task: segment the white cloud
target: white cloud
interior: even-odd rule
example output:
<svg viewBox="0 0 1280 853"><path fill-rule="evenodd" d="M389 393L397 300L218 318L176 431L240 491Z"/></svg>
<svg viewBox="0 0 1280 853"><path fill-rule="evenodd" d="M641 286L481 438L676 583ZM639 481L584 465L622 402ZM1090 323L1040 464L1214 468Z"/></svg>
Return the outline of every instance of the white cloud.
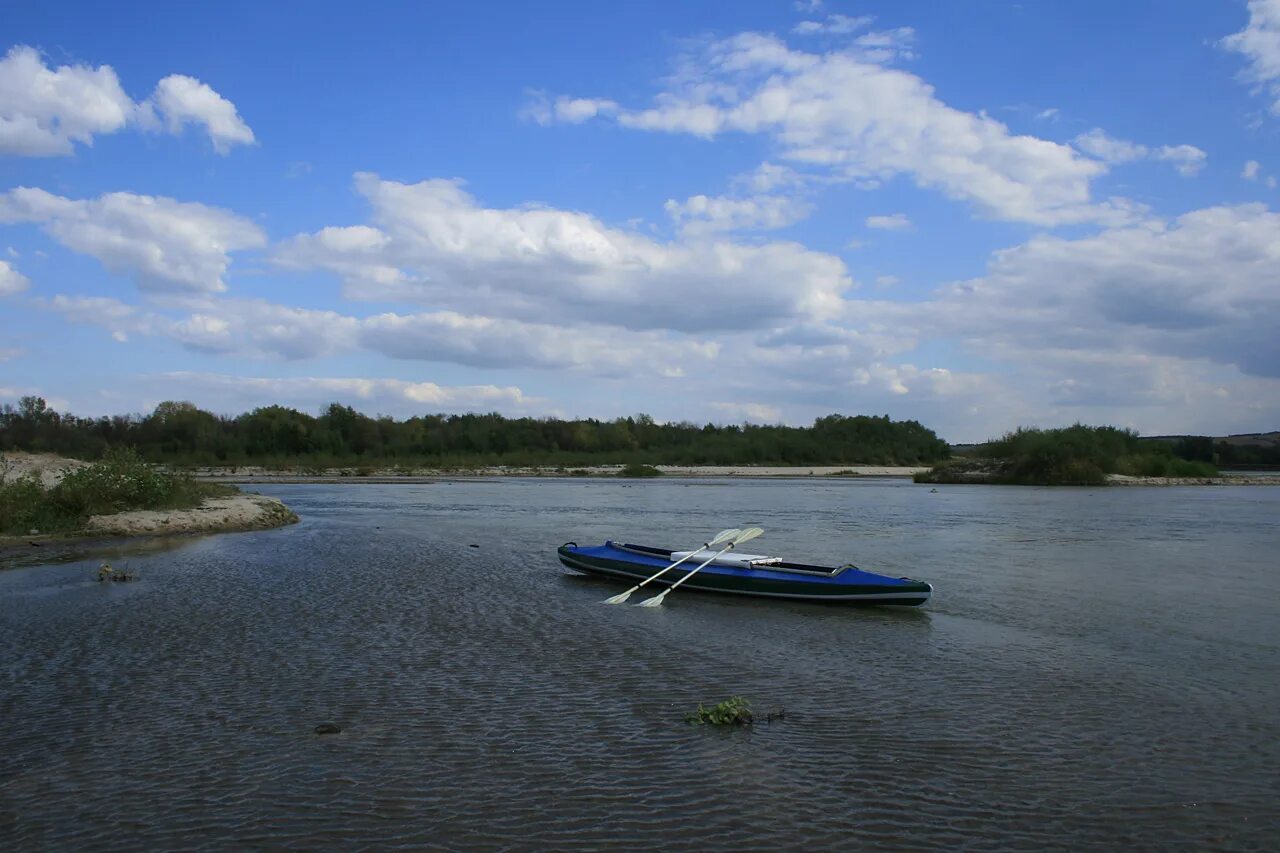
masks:
<svg viewBox="0 0 1280 853"><path fill-rule="evenodd" d="M233 104L204 83L194 78L175 74L163 78L157 85L151 101L163 116L170 133L180 133L186 124L202 125L207 132L216 151L224 156L234 144L253 144L255 140L253 132L241 118Z"/></svg>
<svg viewBox="0 0 1280 853"><path fill-rule="evenodd" d="M909 174L917 184L972 203L989 216L1046 225L1118 219L1117 205L1091 201L1090 182L1106 172L1106 165L1082 156L1069 146L1012 132L990 116L956 110L938 99L932 87L913 74L883 66L866 52L902 50L908 34L904 31L876 34L863 45L823 54L793 50L775 36L744 33L708 44L703 51L687 60L648 109L616 108L615 120L623 126L640 130L690 134L709 139L727 132L762 134L775 141L784 160L818 169L843 180L882 181L899 174Z"/></svg>
<svg viewBox="0 0 1280 853"><path fill-rule="evenodd" d="M1079 135L1073 140L1078 149L1109 164L1123 164L1148 159L1172 163L1179 174L1189 178L1199 173L1206 163L1208 155L1202 150L1192 145L1163 146L1153 149L1143 145L1111 137L1101 129L1096 128L1086 133Z"/></svg>
<svg viewBox="0 0 1280 853"><path fill-rule="evenodd" d="M44 231L70 249L95 257L113 272L133 275L141 287L152 290L187 292L215 292L225 290L223 279L230 262L229 252L263 246L266 240L260 229L251 222L221 209L171 199L120 192L105 194L93 200L72 200L35 188L20 187L0 196L0 223L30 222L39 224Z"/></svg>
<svg viewBox="0 0 1280 853"><path fill-rule="evenodd" d="M1260 164L1257 160L1248 160L1243 168L1240 177L1246 180L1255 181L1259 178Z"/></svg>
<svg viewBox="0 0 1280 853"><path fill-rule="evenodd" d="M811 210L811 206L803 201L786 196L758 195L744 198L698 195L681 202L672 199L666 202L664 208L675 224L687 235L697 235L744 230L766 230L784 228L806 217Z"/></svg>
<svg viewBox="0 0 1280 853"><path fill-rule="evenodd" d="M1041 351L1126 352L1217 362L1259 377L1280 377L1280 335L1275 334L1280 308L1280 215L1256 204L1194 210L1170 223L1148 222L1139 226L1108 229L1097 235L1071 240L1041 236L1015 248L996 253L986 276L958 285L913 319L924 322L925 334L959 333L987 352L998 346L1008 347L1008 359L1020 362Z"/></svg>
<svg viewBox="0 0 1280 853"><path fill-rule="evenodd" d="M679 376L687 365L707 364L717 357L719 345L659 332L635 332L617 328L532 323L444 311L409 314L386 313L360 318L329 311L291 307L258 300L215 299L202 301L192 309L175 315L131 305L113 298L57 295L46 305L73 322L102 327L121 343L137 335L164 337L200 353L266 359L300 360L364 350L397 359L455 364L478 368L567 370L591 376Z"/></svg>
<svg viewBox="0 0 1280 853"><path fill-rule="evenodd" d="M543 92L531 91L529 102L522 111L523 115L542 125L547 125L558 122L572 124L579 124L599 116L609 115L616 112L617 104L611 100L603 99L558 97L551 99Z"/></svg>
<svg viewBox="0 0 1280 853"><path fill-rule="evenodd" d="M710 407L721 415L716 420L727 418L737 421L761 424L775 424L782 423L781 410L775 406L760 403L744 402L711 402Z"/></svg>
<svg viewBox="0 0 1280 853"><path fill-rule="evenodd" d="M1248 0L1249 20L1245 29L1222 39L1220 45L1244 56L1248 64L1242 75L1245 80L1268 92L1273 99L1270 109L1273 114L1280 115L1280 0Z"/></svg>
<svg viewBox="0 0 1280 853"><path fill-rule="evenodd" d="M802 35L841 35L850 34L868 26L875 20L872 16L858 16L854 17L838 14L829 15L823 22L808 20L797 24L793 29L794 33Z"/></svg>
<svg viewBox="0 0 1280 853"><path fill-rule="evenodd" d="M1034 117L1039 120L1057 121L1060 117L1060 109L1055 107L1045 109L1037 113Z"/></svg>
<svg viewBox="0 0 1280 853"><path fill-rule="evenodd" d="M61 66L55 69L48 68L38 52L31 47L15 46L0 61L0 153L23 156L47 156L72 154L76 142L91 145L95 134L111 133L121 129L134 117L135 105L125 94L113 69L104 65L95 69L85 65Z"/></svg>
<svg viewBox="0 0 1280 853"><path fill-rule="evenodd" d="M902 230L910 228L912 224L908 216L903 213L895 213L887 215L875 215L867 217L865 224L868 228L884 230Z"/></svg>
<svg viewBox="0 0 1280 853"><path fill-rule="evenodd" d="M170 372L143 378L152 388L167 389L163 394L191 400L218 411L239 413L260 406L278 404L314 411L331 402L342 401L366 412L383 412L402 415L462 411L497 411L508 414L529 414L530 410L545 408L545 401L525 395L520 388L513 386L479 385L449 386L430 381L413 381L391 378L279 377L247 377L212 373Z"/></svg>
<svg viewBox="0 0 1280 853"><path fill-rule="evenodd" d="M1105 162L1115 164L1133 162L1145 158L1148 154L1148 150L1145 146L1114 138L1098 127L1088 132L1079 135L1073 140L1077 148Z"/></svg>
<svg viewBox="0 0 1280 853"><path fill-rule="evenodd" d="M0 261L0 297L15 295L25 290L29 285L29 279L23 275L7 261Z"/></svg>
<svg viewBox="0 0 1280 853"><path fill-rule="evenodd" d="M1197 175L1207 162L1207 154L1202 150L1193 146L1184 144L1175 146L1162 146L1154 151L1152 156L1157 160L1172 163L1180 176L1189 177Z"/></svg>
<svg viewBox="0 0 1280 853"><path fill-rule="evenodd" d="M114 69L105 64L96 68L82 64L48 67L36 49L21 45L11 48L0 62L0 155L53 156L74 154L75 144L92 145L95 135L115 133L130 125L156 127L158 109L171 132L179 132L184 124L194 122L205 126L218 153L225 153L230 145L253 142L253 133L236 112L234 105L198 79L174 74L161 80L151 98L136 104L124 91Z"/></svg>
<svg viewBox="0 0 1280 853"><path fill-rule="evenodd" d="M124 342L134 335L160 336L171 339L192 350L205 353L291 360L304 359L350 351L355 347L359 320L335 312L283 306L260 300L237 300L227 299L198 301L193 310L175 316L152 310L144 310L113 298L57 295L47 305L73 322L103 327L118 341Z"/></svg>
<svg viewBox="0 0 1280 853"><path fill-rule="evenodd" d="M891 288L900 282L900 280L897 276L889 275L881 275L876 277L875 282L876 287L882 289Z"/></svg>
<svg viewBox="0 0 1280 853"><path fill-rule="evenodd" d="M860 36L853 41L856 56L864 61L882 64L898 60L909 60L915 58L914 45L916 35L913 28L904 26L889 30L870 32Z"/></svg>
<svg viewBox="0 0 1280 853"><path fill-rule="evenodd" d="M699 330L761 326L794 317L821 317L842 311L841 295L852 283L841 259L785 242L750 245L720 240L660 242L634 232L609 227L587 214L550 208L483 208L455 181L435 179L407 185L361 173L355 184L373 207L373 225L329 228L285 241L276 248L275 259L283 268L329 269L343 277L350 298L422 303L466 314L506 317L541 323L583 319L636 329Z"/></svg>
<svg viewBox="0 0 1280 853"><path fill-rule="evenodd" d="M805 13L813 13L819 11L823 5L823 0L794 0L793 4L793 8L798 11Z"/></svg>
<svg viewBox="0 0 1280 853"><path fill-rule="evenodd" d="M361 323L360 342L366 348L394 358L446 362L476 367L562 369L600 376L657 375L681 375L684 363L714 359L718 351L717 345L670 337L659 332L630 332L620 329L532 323L447 312L434 312L413 315L383 314L367 318Z"/></svg>

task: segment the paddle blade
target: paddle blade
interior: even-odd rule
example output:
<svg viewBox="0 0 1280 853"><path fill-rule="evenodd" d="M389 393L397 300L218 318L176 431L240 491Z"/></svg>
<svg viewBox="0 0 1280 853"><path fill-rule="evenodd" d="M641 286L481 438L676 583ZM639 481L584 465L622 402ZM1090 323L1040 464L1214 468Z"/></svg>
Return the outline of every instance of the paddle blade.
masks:
<svg viewBox="0 0 1280 853"><path fill-rule="evenodd" d="M671 589L667 589L655 596L640 603L635 606L644 607L656 607L661 606L665 597L670 590Z"/></svg>
<svg viewBox="0 0 1280 853"><path fill-rule="evenodd" d="M604 603L614 605L625 603L631 594L639 588L638 586L630 589L622 593L606 599L601 603Z"/></svg>
<svg viewBox="0 0 1280 853"><path fill-rule="evenodd" d="M740 544L760 536L765 532L763 528L755 527L741 531L733 541L734 545Z"/></svg>
<svg viewBox="0 0 1280 853"><path fill-rule="evenodd" d="M735 528L723 530L706 544L713 545L728 541L741 533L740 529Z"/></svg>

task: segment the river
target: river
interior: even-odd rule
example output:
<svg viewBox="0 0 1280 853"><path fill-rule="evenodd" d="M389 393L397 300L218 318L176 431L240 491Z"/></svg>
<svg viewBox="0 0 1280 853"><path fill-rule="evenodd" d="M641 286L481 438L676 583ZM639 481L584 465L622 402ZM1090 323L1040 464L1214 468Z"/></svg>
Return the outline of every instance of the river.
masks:
<svg viewBox="0 0 1280 853"><path fill-rule="evenodd" d="M765 480L512 479L407 485L274 485L260 490L285 500L303 519L292 528L189 540L176 549L135 554L119 544L107 556L138 574L135 583L96 583L97 558L0 570L0 849L348 849L361 846L454 849L893 849L1272 848L1280 826L1280 487L1056 489L916 485L894 479ZM750 550L922 578L936 589L923 609L856 609L714 596L680 589L656 610L599 603L621 587L561 569L553 550L565 540L689 546L725 527L765 526ZM785 708L785 720L730 730L685 724L685 713L738 694L760 712ZM339 724L341 734L316 735L319 723Z"/></svg>

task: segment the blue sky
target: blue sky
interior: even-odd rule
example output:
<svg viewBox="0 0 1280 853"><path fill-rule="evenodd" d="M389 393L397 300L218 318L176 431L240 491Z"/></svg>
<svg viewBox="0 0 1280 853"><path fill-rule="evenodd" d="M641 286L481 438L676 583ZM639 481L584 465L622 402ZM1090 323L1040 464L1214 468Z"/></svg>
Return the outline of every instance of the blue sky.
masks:
<svg viewBox="0 0 1280 853"><path fill-rule="evenodd" d="M313 5L304 13L280 4L10 4L0 51L0 403L32 392L81 415L146 411L164 399L185 399L226 414L280 401L311 412L336 399L371 413L494 410L513 414L803 423L833 411L917 418L953 441L979 440L1019 424L1114 423L1148 432L1250 432L1280 425L1280 0L1220 3L975 2Z"/></svg>

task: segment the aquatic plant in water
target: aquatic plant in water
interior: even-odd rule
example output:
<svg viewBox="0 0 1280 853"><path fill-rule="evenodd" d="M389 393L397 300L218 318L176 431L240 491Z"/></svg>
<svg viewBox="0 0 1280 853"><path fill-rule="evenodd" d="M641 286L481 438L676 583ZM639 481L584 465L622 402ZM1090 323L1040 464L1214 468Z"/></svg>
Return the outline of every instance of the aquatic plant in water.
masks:
<svg viewBox="0 0 1280 853"><path fill-rule="evenodd" d="M754 722L749 700L736 695L709 708L700 703L696 712L685 716L685 721L689 723L719 725L748 725Z"/></svg>

